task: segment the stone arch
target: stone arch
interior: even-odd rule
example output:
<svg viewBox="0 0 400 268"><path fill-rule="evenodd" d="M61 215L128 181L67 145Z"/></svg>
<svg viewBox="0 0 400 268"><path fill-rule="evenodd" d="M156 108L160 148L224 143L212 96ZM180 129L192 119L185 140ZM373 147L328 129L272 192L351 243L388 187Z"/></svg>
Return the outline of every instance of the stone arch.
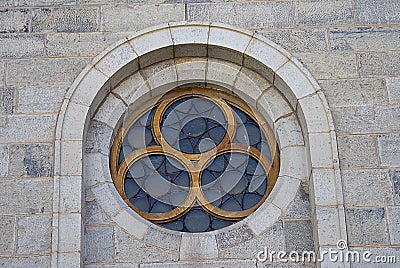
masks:
<svg viewBox="0 0 400 268"><path fill-rule="evenodd" d="M343 199L335 130L329 107L324 96L317 83L306 69L284 49L255 33L220 24L188 23L172 23L147 29L114 44L100 54L82 71L66 94L57 123L55 147L55 168L52 267L80 265L82 248L82 184L84 173L83 161L84 143L90 120L106 100L109 92L131 75L139 73L137 82L142 80L129 102L133 102L146 94L153 96L171 87L192 83L210 83L233 90L241 97L261 111L268 122L273 125L280 118L279 109L274 109L273 105L259 84L253 82L254 74L269 82L272 88L277 91L298 118L303 135L304 146L281 145L281 177L269 199L274 200L259 209L244 222L256 233L261 233L273 223L280 214L279 210L288 205L291 200L282 198L282 192L290 193L298 189L300 179L310 178L311 186L311 197L314 233L314 243L317 250L335 245L339 239L347 240ZM180 64L175 59L193 58L214 59L206 62L208 69L213 64L218 64L218 60L229 62L230 69L225 71L215 65L213 70L221 72L212 79L205 74L204 79L197 77L195 72L190 72L197 61L190 61ZM177 77L169 81L156 76L144 78L140 71L151 65L173 59ZM144 235L146 223L139 219L116 201L122 209L114 211L114 218L130 217L140 225L138 236ZM104 183L98 190L103 194L111 194L110 183ZM118 111L109 117L112 127L117 125ZM247 87L241 90L237 84L241 78ZM273 215L268 221L264 215ZM250 70L253 75L246 74L245 70ZM302 156L297 160L292 155ZM181 73L176 71L181 67Z"/></svg>

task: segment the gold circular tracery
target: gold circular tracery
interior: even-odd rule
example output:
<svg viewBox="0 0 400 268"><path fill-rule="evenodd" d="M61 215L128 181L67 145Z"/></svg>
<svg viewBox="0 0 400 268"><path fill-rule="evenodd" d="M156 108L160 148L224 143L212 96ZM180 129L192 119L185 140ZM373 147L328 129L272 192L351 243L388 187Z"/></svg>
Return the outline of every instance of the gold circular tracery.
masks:
<svg viewBox="0 0 400 268"><path fill-rule="evenodd" d="M192 88L188 89L179 89L165 95L160 101L153 116L152 125L152 131L155 139L158 145L150 146L131 152L118 167L119 154L124 139L129 130L136 120L149 109L142 111L135 111L133 116L128 117L125 125L121 127L118 131L111 149L110 166L112 177L117 190L127 204L140 215L146 219L159 223L169 222L180 217L186 213L196 204L215 217L225 220L239 220L249 215L257 209L265 200L270 193L277 180L279 169L279 153L276 141L272 132L268 125L264 123L260 116L241 100L225 92L207 89ZM215 158L225 153L231 153L234 152L245 153L257 160L261 165L266 173L267 188L263 197L255 206L245 210L232 212L223 210L215 206L206 199L202 190L201 181L202 170ZM180 162L189 174L190 186L186 199L180 206L166 213L150 213L142 211L134 206L127 198L124 187L124 182L129 168L138 160L146 156L156 155L154 154L163 154ZM221 142L214 148L204 153L194 154L181 152L170 145L163 137L161 129L161 121L164 114L170 105L176 101L186 97L199 97L208 99L218 106L223 112L227 123L227 127L225 135ZM247 145L231 143L231 141L235 135L235 118L232 110L229 104L243 111L258 124L261 132L265 135L272 157L272 164L260 151L253 147Z"/></svg>

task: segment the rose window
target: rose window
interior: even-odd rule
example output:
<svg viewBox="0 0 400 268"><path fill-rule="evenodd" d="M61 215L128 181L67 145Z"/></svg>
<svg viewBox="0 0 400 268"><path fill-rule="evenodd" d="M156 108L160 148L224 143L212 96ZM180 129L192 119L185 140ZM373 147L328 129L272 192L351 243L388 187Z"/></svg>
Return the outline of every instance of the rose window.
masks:
<svg viewBox="0 0 400 268"><path fill-rule="evenodd" d="M111 171L114 183L120 195L131 208L144 218L168 229L185 232L204 232L216 230L232 224L246 217L256 210L266 199L274 186L279 172L279 154L277 144L271 130L262 118L239 98L224 92L208 89L189 88L172 91L161 98L156 104L141 110L136 110L127 118L115 137L111 154Z"/></svg>

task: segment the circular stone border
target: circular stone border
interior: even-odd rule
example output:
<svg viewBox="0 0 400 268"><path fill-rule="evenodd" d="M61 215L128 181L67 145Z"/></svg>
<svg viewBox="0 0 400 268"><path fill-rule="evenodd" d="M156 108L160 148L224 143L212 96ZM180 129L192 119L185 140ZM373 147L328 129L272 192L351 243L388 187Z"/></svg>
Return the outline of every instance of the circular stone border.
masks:
<svg viewBox="0 0 400 268"><path fill-rule="evenodd" d="M324 95L316 82L305 68L284 49L255 33L220 24L186 23L172 23L147 29L114 44L99 55L82 71L66 94L57 123L55 147L55 169L52 259L52 267L57 267L65 257L80 264L82 232L81 202L78 206L68 206L65 195L83 196L82 185L76 182L85 178L83 164L84 144L90 120L94 116L98 116L101 110L94 114L105 99L103 107L109 102L117 107L103 119L112 130L118 124L118 114L123 108L118 101L124 105L132 103L149 92L149 96L155 96L171 88L190 82L205 83L212 81L217 85L231 90L262 113L277 133L279 119L284 119L271 101L271 91L254 83L254 77L258 75L272 84L294 109L293 114L298 117L304 139L304 145L281 144L284 140L277 135L281 150L281 169L280 176L267 202L248 218L231 226L208 234L182 235L182 245L191 244L190 239L201 239L205 242L212 240L212 235L223 238L239 232L249 233L248 237L261 234L281 216L281 209L285 209L292 199L288 198L288 193L296 192L302 179L311 178L310 194L313 214L314 237L316 249L335 245L339 239L347 239L346 235L341 180L338 160L336 136L330 111ZM189 70L193 70L192 62L187 62L185 67L178 73L179 64L175 66L176 78L169 80L159 73L149 76L141 82L125 104L117 98L108 101L109 92L123 80L140 70L158 62L187 57L207 57L221 60L207 60L207 67L217 70L213 77L196 78ZM113 216L113 220L138 238L146 240L145 234L169 231L139 218L120 200L114 198L115 189L111 180L98 185L91 190L95 193L111 197L110 202L100 205ZM136 219L135 227L127 223L127 219ZM69 184L76 186L63 193L64 187ZM252 76L245 73L249 69L258 74ZM241 91L238 81L242 81L246 88ZM66 232L77 234L73 237L68 236ZM176 235L173 230L169 235ZM226 247L235 246L228 243ZM184 259L191 256L180 256Z"/></svg>

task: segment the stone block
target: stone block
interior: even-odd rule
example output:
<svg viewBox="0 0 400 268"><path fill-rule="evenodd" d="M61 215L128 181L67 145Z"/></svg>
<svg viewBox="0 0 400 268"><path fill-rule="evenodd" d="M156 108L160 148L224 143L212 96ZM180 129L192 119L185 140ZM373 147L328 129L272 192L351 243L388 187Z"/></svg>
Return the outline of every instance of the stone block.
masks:
<svg viewBox="0 0 400 268"><path fill-rule="evenodd" d="M240 68L235 64L229 62L218 60L212 60L208 60L206 75L206 80L208 83L227 88L234 88L234 84L238 73Z"/></svg>
<svg viewBox="0 0 400 268"><path fill-rule="evenodd" d="M85 263L110 262L112 262L114 257L114 244L113 233L114 229L113 226L89 226L91 227L86 227L85 231L84 242L85 247L84 248L84 253Z"/></svg>
<svg viewBox="0 0 400 268"><path fill-rule="evenodd" d="M94 197L92 198L94 199L86 200L84 210L84 220L85 224L91 225L102 224L106 224L110 222L98 205ZM86 194L86 198L87 196L89 194Z"/></svg>
<svg viewBox="0 0 400 268"><path fill-rule="evenodd" d="M275 223L281 215L281 210L273 204L265 202L264 203L263 205L250 215L245 220L254 233L258 236L263 233L275 224Z"/></svg>
<svg viewBox="0 0 400 268"><path fill-rule="evenodd" d="M32 12L32 23L31 21L32 32L93 32L99 30L98 21L99 13L99 9L96 7L72 7L65 7L61 8L50 8L34 9Z"/></svg>
<svg viewBox="0 0 400 268"><path fill-rule="evenodd" d="M390 134L386 135L378 135L378 147L379 151L380 165L386 167L400 167L400 134Z"/></svg>
<svg viewBox="0 0 400 268"><path fill-rule="evenodd" d="M58 250L65 253L72 252L81 252L82 233L81 218L81 214L59 214L58 239L59 244L58 245Z"/></svg>
<svg viewBox="0 0 400 268"><path fill-rule="evenodd" d="M92 264L86 265L85 266L85 267L90 268L139 268L139 264L131 263L119 263L117 264L96 264L90 265Z"/></svg>
<svg viewBox="0 0 400 268"><path fill-rule="evenodd" d="M382 206L393 205L393 201L392 182L389 176L389 172L385 170L364 170L360 171L352 170L342 170L342 178L344 194L345 204L348 206Z"/></svg>
<svg viewBox="0 0 400 268"><path fill-rule="evenodd" d="M285 218L292 218L296 219L303 218L309 218L311 217L310 210L311 207L310 202L309 191L309 187L307 183L302 183L298 189L298 190L295 197L288 207L284 215Z"/></svg>
<svg viewBox="0 0 400 268"><path fill-rule="evenodd" d="M29 34L25 35L0 35L0 57L5 58L28 58L42 56L45 54L44 51L45 40L44 35L36 35Z"/></svg>
<svg viewBox="0 0 400 268"><path fill-rule="evenodd" d="M88 153L101 153L107 155L110 151L110 144L113 132L113 129L108 126L102 122L92 121L88 130L86 139L85 148L85 152Z"/></svg>
<svg viewBox="0 0 400 268"><path fill-rule="evenodd" d="M377 2L373 0L355 0L355 16L357 24L396 24L400 23L400 19L398 15L400 12L400 3L396 0L384 0Z"/></svg>
<svg viewBox="0 0 400 268"><path fill-rule="evenodd" d="M127 108L123 102L118 98L112 94L109 94L107 98L104 101L96 113L94 117L94 119L107 125L112 129L116 128L117 124L123 117L124 114L127 109ZM110 142L110 139L109 139L104 142ZM102 137L103 139L110 135L106 135L106 137Z"/></svg>
<svg viewBox="0 0 400 268"><path fill-rule="evenodd" d="M286 49L291 52L323 52L327 51L326 30L322 29L313 29L299 30L274 30L276 31L267 30L259 31L262 35Z"/></svg>
<svg viewBox="0 0 400 268"><path fill-rule="evenodd" d="M221 250L235 246L239 245L255 237L255 235L249 227L245 224L240 224L242 225L233 225L236 226L228 229L222 229L216 233L217 244L219 249Z"/></svg>
<svg viewBox="0 0 400 268"><path fill-rule="evenodd" d="M295 251L299 252L308 251L312 251L314 248L312 224L310 220L295 220L291 221L284 221L284 233L286 248L287 252Z"/></svg>
<svg viewBox="0 0 400 268"><path fill-rule="evenodd" d="M389 103L392 104L400 104L400 78L386 78L386 84L388 93Z"/></svg>
<svg viewBox="0 0 400 268"><path fill-rule="evenodd" d="M331 49L336 50L352 50L356 51L375 50L400 50L400 30L396 27L358 27L356 28L335 28L330 30L329 34L331 45Z"/></svg>
<svg viewBox="0 0 400 268"><path fill-rule="evenodd" d="M141 267L145 263L158 262L177 261L179 258L179 252L175 251L168 250L164 250L157 247L150 246L142 241L137 240L120 229L116 227L115 232L115 248L116 252L115 259L118 262L128 262L141 263ZM137 254L132 254L133 251Z"/></svg>
<svg viewBox="0 0 400 268"><path fill-rule="evenodd" d="M183 21L185 18L185 8L183 4L165 4L163 5L140 5L130 6L126 5L112 6L103 6L101 9L101 30L104 31L118 32L125 31L137 31L145 28L163 23L174 21Z"/></svg>
<svg viewBox="0 0 400 268"><path fill-rule="evenodd" d="M356 78L359 76L357 70L356 58L356 54L349 52L337 52L335 53L327 53L323 55L314 53L297 53L296 56L305 66L312 74L316 79L322 79L345 78ZM309 3L315 3L314 1Z"/></svg>
<svg viewBox="0 0 400 268"><path fill-rule="evenodd" d="M400 223L400 207L396 206L392 206L394 207L388 207L387 210L389 233L391 245L400 245L400 227L399 229Z"/></svg>
<svg viewBox="0 0 400 268"><path fill-rule="evenodd" d="M348 0L328 1L330 0L315 1L311 1L304 0L296 2L296 12L295 21L297 26L339 25L353 24L352 2Z"/></svg>
<svg viewBox="0 0 400 268"><path fill-rule="evenodd" d="M0 229L2 230L0 233L0 255L4 256L8 255L12 255L14 250L14 246L15 226L15 220L14 216L1 215L0 218Z"/></svg>
<svg viewBox="0 0 400 268"><path fill-rule="evenodd" d="M58 195L58 200L59 200L58 204L53 207L54 210L57 210L57 212L68 213L81 212L82 178L81 176L56 176L54 177L56 187L58 187L58 191L53 194Z"/></svg>
<svg viewBox="0 0 400 268"><path fill-rule="evenodd" d="M17 255L28 254L45 254L50 253L51 245L51 223L52 221L51 216L31 216L25 217L18 217L18 231L17 246L16 251Z"/></svg>
<svg viewBox="0 0 400 268"><path fill-rule="evenodd" d="M386 76L397 76L400 72L400 52L396 51L392 52L367 52L359 54L359 63L361 76L365 77Z"/></svg>
<svg viewBox="0 0 400 268"><path fill-rule="evenodd" d="M251 70L243 67L238 74L234 85L235 91L241 98L249 103L253 103L261 96L262 92L263 92L273 85L264 78L262 76Z"/></svg>
<svg viewBox="0 0 400 268"><path fill-rule="evenodd" d="M288 176L294 178L300 179L304 179L308 177L307 170L307 164L305 146L293 146L284 148L280 151L281 164L280 169L280 176ZM294 158L295 155L299 158Z"/></svg>
<svg viewBox="0 0 400 268"><path fill-rule="evenodd" d="M90 154L85 154L84 159L85 168L84 171L85 178L84 183L85 186L88 187L104 182L112 182L109 166L109 156L99 153L88 153Z"/></svg>
<svg viewBox="0 0 400 268"><path fill-rule="evenodd" d="M178 251L180 246L181 240L181 236L173 232L166 230L162 228L158 228L150 227L147 232L144 238L144 242L163 248L169 249L172 250L176 250Z"/></svg>
<svg viewBox="0 0 400 268"><path fill-rule="evenodd" d="M0 89L0 114L1 116L5 116L13 114L15 111L15 94L16 96L15 90L16 92L15 88L7 88L3 89Z"/></svg>
<svg viewBox="0 0 400 268"><path fill-rule="evenodd" d="M94 33L56 33L47 35L46 44L46 55L51 56L70 56L87 57L91 57L95 56L112 44L113 44L119 40L124 38L131 33L100 33L96 32Z"/></svg>
<svg viewBox="0 0 400 268"><path fill-rule="evenodd" d="M200 233L202 234L190 233L183 233L180 248L180 260L187 260L189 261L194 260L198 260L213 259L218 258L218 250L216 242L215 235L213 234L208 234Z"/></svg>
<svg viewBox="0 0 400 268"><path fill-rule="evenodd" d="M398 268L398 261L400 258L400 252L399 248L393 247L364 247L356 249L362 257L363 252L370 252L368 260L363 260L361 256L361 261L359 262L352 262L351 268L375 268L379 265L385 268ZM374 261L377 256L381 261L385 260L387 262L379 264Z"/></svg>
<svg viewBox="0 0 400 268"><path fill-rule="evenodd" d="M18 90L18 100L17 109L18 113L56 113L60 110L61 104L67 88L62 86L57 87L23 87Z"/></svg>
<svg viewBox="0 0 400 268"><path fill-rule="evenodd" d="M207 43L209 36L209 25L199 25L195 23L188 23L183 25L178 22L176 26L175 23L169 23L170 27L171 34L174 45L175 55L176 58L183 57L205 57L207 54ZM196 44L196 46L190 45L192 44Z"/></svg>
<svg viewBox="0 0 400 268"><path fill-rule="evenodd" d="M400 108L393 106L377 106L373 107L369 106L365 106L361 107L334 108L331 109L336 128L337 134L367 134L371 133L394 132L400 131L400 122L399 118L400 114Z"/></svg>
<svg viewBox="0 0 400 268"><path fill-rule="evenodd" d="M1 9L0 12L0 33L25 33L29 32L30 11L27 9Z"/></svg>
<svg viewBox="0 0 400 268"><path fill-rule="evenodd" d="M258 252L266 248L269 252L272 251L276 251L285 250L284 230L283 229L282 221L278 221L265 231L266 232L248 241L242 243L237 246L229 248L230 249L220 250L219 258L240 259L255 259Z"/></svg>
<svg viewBox="0 0 400 268"><path fill-rule="evenodd" d="M381 245L388 244L388 232L386 223L385 212L384 208L352 208L350 209L346 209L346 221L348 237L349 244L350 246L363 245Z"/></svg>
<svg viewBox="0 0 400 268"><path fill-rule="evenodd" d="M394 185L394 197L395 203L396 205L400 205L400 171L396 170L397 171L392 171L390 174L392 180Z"/></svg>
<svg viewBox="0 0 400 268"><path fill-rule="evenodd" d="M136 72L136 73L127 78L126 80L120 83L117 87L112 90L112 93L115 94L121 98L126 103L129 105L135 102L140 96L145 95L145 94L150 92L150 89L144 78L140 72Z"/></svg>
<svg viewBox="0 0 400 268"><path fill-rule="evenodd" d="M0 61L0 87L3 87L4 83L4 68L5 70L4 66L4 62L2 61Z"/></svg>
<svg viewBox="0 0 400 268"><path fill-rule="evenodd" d="M58 253L57 256L57 263L59 267L79 267L80 264L81 266L81 253ZM54 259L51 260L54 262Z"/></svg>
<svg viewBox="0 0 400 268"><path fill-rule="evenodd" d="M126 208L119 211L117 215L115 215L112 219L118 226L122 228L131 235L138 239L143 239L149 229L150 223L144 219L130 208ZM149 241L153 241L153 239L157 239L157 234L155 234L148 238ZM174 238L179 239L175 237L176 236L171 237L167 234L165 237L173 240ZM175 240L172 242L177 242Z"/></svg>
<svg viewBox="0 0 400 268"><path fill-rule="evenodd" d="M5 177L8 175L9 163L9 150L7 145L0 145L0 177Z"/></svg>
<svg viewBox="0 0 400 268"><path fill-rule="evenodd" d="M60 158L60 171L58 175L82 175L82 157L83 159L82 152L83 148L82 147L82 141L75 140L77 141L62 141L60 144L60 151L61 149Z"/></svg>
<svg viewBox="0 0 400 268"><path fill-rule="evenodd" d="M293 27L293 4L290 2L256 2L252 3L242 2L238 2L234 3L214 3L188 4L187 11L188 21L204 21L219 22L242 27L245 28L276 28Z"/></svg>
<svg viewBox="0 0 400 268"><path fill-rule="evenodd" d="M8 117L7 128L0 128L0 142L16 142L20 143L25 142L52 142L53 140L55 124L56 124L56 115L13 115Z"/></svg>
<svg viewBox="0 0 400 268"><path fill-rule="evenodd" d="M323 80L319 81L319 82L328 102L331 107L361 106L383 105L388 103L388 96L385 85L384 80L380 79L370 79L366 79L356 80L352 79L350 80Z"/></svg>
<svg viewBox="0 0 400 268"><path fill-rule="evenodd" d="M118 193L113 184L109 183L104 183L92 188L92 191L97 201L100 208L105 212L107 216L111 216L115 214L121 209L127 207L126 203L124 202Z"/></svg>
<svg viewBox="0 0 400 268"><path fill-rule="evenodd" d="M314 195L314 201L315 205L320 206L335 206L338 202L337 197L337 193L331 189L336 189L335 173L333 169L314 169L312 172L312 180L311 184L312 188L311 188Z"/></svg>
<svg viewBox="0 0 400 268"><path fill-rule="evenodd" d="M49 59L16 60L12 60L7 63L6 78L6 83L9 85L41 85L45 84L56 85L66 85L72 83L78 74L88 62L88 59L80 58L53 58Z"/></svg>
<svg viewBox="0 0 400 268"><path fill-rule="evenodd" d="M49 179L36 179L34 180L0 180L0 214L32 214L49 213L52 211L53 201L53 180Z"/></svg>
<svg viewBox="0 0 400 268"><path fill-rule="evenodd" d="M10 268L18 268L22 267L27 268L46 267L50 267L50 255L46 255L48 256L39 256L19 257L12 257L8 258L0 257L0 266Z"/></svg>
<svg viewBox="0 0 400 268"><path fill-rule="evenodd" d="M338 240L342 239L341 234L340 226L338 208L316 208L316 223L318 230L318 239L319 245L336 245Z"/></svg>
<svg viewBox="0 0 400 268"><path fill-rule="evenodd" d="M178 83L184 85L190 83L192 83L205 82L207 62L207 60L203 58L183 58L179 59L175 59L175 63L176 67Z"/></svg>
<svg viewBox="0 0 400 268"><path fill-rule="evenodd" d="M313 168L317 167L318 168L333 168L334 166L332 148L332 139L330 133L310 133L309 136L310 151L311 159L311 164Z"/></svg>
<svg viewBox="0 0 400 268"><path fill-rule="evenodd" d="M257 101L256 107L260 112L265 110L267 114L268 113L271 120L270 125L276 121L280 118L288 115L293 112L292 108L287 102L279 91L274 87L272 87L263 93Z"/></svg>
<svg viewBox="0 0 400 268"><path fill-rule="evenodd" d="M10 145L9 148L10 159L9 170L9 175L17 177L25 176L34 177L51 177L52 175L53 147L49 144L20 144L18 145Z"/></svg>
<svg viewBox="0 0 400 268"><path fill-rule="evenodd" d="M362 136L357 135L357 136L337 136L338 145L338 149L340 160L340 165L342 169L361 168L369 168L378 167L378 157L376 151L376 140L374 136L368 136L364 135Z"/></svg>
<svg viewBox="0 0 400 268"><path fill-rule="evenodd" d="M327 117L327 113L325 110L324 104L318 94L314 94L301 99L300 98L299 103L300 107L298 107L299 113L298 111L298 116L305 120L303 127L306 127L308 133L323 132L329 132L330 129Z"/></svg>

